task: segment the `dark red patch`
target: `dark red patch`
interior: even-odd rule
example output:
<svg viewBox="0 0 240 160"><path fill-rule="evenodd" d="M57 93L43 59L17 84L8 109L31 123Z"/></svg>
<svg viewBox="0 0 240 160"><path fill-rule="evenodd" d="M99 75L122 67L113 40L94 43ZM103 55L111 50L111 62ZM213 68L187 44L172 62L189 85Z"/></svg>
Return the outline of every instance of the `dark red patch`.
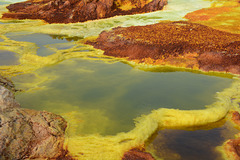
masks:
<svg viewBox="0 0 240 160"><path fill-rule="evenodd" d="M154 160L154 159L151 154L140 150L140 149L135 148L133 149L132 149L126 152L123 157L122 160Z"/></svg>

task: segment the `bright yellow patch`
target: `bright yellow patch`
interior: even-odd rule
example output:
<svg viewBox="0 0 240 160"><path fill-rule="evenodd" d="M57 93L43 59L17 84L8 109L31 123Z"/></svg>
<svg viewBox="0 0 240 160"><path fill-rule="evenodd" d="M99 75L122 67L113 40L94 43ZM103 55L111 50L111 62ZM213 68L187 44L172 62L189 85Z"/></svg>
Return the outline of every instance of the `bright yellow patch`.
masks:
<svg viewBox="0 0 240 160"><path fill-rule="evenodd" d="M239 110L238 104L236 104L240 102L240 83L239 79L234 82L230 88L226 89L222 92L217 94L217 101L203 110L190 110L186 111L174 109L161 108L157 110L153 110L151 114L141 116L136 119L136 125L134 129L126 133L120 133L115 136L105 136L95 135L83 136L73 135L69 136L66 142L66 145L72 156L78 159L85 159L94 160L105 159L107 156L109 160L120 160L124 153L125 152L132 148L142 146L148 139L157 129L176 128L185 129L189 127L206 125L220 120L226 116L230 110ZM74 124L74 119L70 119L69 123L73 122Z"/></svg>

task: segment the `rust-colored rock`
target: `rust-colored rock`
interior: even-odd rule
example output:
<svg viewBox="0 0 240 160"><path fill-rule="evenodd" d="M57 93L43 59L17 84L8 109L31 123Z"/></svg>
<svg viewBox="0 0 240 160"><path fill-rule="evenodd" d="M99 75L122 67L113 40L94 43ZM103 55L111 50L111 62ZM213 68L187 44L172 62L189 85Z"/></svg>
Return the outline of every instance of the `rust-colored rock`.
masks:
<svg viewBox="0 0 240 160"><path fill-rule="evenodd" d="M226 156L227 159L235 160L239 160L240 158L240 145L239 147L240 142L240 138L235 138L237 139L230 139L225 142L223 148L224 146L224 152Z"/></svg>
<svg viewBox="0 0 240 160"><path fill-rule="evenodd" d="M154 159L150 153L144 152L144 150L140 150L140 149L135 148L133 149L132 149L125 153L122 159L123 160L154 160Z"/></svg>
<svg viewBox="0 0 240 160"><path fill-rule="evenodd" d="M224 146L225 154L226 152L227 158L228 158L232 160L239 160L240 158L240 148L239 143L240 145L240 140L239 138L237 139L231 139L226 142Z"/></svg>
<svg viewBox="0 0 240 160"><path fill-rule="evenodd" d="M26 19L42 19L49 23L66 23L81 22L85 21L110 17L117 15L121 15L150 12L153 11L160 10L167 4L167 0L139 0L135 1L121 0L44 0L40 1L36 0L29 0L25 2L16 3L10 5L6 8L11 12L3 14L3 18Z"/></svg>
<svg viewBox="0 0 240 160"><path fill-rule="evenodd" d="M234 110L231 114L232 116L231 121L233 122L238 126L240 126L240 116L239 112L235 111Z"/></svg>
<svg viewBox="0 0 240 160"><path fill-rule="evenodd" d="M182 21L177 22L167 22L144 26L134 26L125 28L119 27L107 32L105 31L101 33L95 42L86 42L92 45L96 48L104 50L104 54L106 55L118 57L124 57L130 60L138 60L138 62L144 62L154 64L177 66L196 69L200 69L206 71L219 71L230 72L236 74L240 74L240 34L233 34L221 31L203 25Z"/></svg>
<svg viewBox="0 0 240 160"><path fill-rule="evenodd" d="M237 160L239 160L240 158L240 133L239 133L234 136L238 137L234 139L230 139L226 141L223 145L223 151L226 159ZM240 116L239 112L235 111L231 111L233 112L230 112L231 120L233 123L237 125L237 127L240 127Z"/></svg>
<svg viewBox="0 0 240 160"><path fill-rule="evenodd" d="M26 109L20 108L18 103L15 100L13 94L9 90L2 86L0 86L0 159L59 159L59 157L63 157L60 159L70 159L70 157L66 156L67 152L65 151L63 146L64 142L64 133L67 126L66 121L61 117L57 115L43 111L37 111Z"/></svg>

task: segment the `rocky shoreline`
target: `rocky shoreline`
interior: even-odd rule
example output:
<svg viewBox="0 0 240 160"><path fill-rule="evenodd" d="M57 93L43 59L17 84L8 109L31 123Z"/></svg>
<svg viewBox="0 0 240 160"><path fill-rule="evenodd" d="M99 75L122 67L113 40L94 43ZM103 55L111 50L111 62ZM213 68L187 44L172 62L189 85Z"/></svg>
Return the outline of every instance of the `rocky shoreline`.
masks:
<svg viewBox="0 0 240 160"><path fill-rule="evenodd" d="M11 82L5 78L0 77L0 138L0 160L11 159L55 159L68 160L73 159L67 155L67 152L64 148L64 136L67 125L67 122L60 116L44 111L38 111L21 108L19 104L16 101L12 92L8 88L14 88ZM1 85L4 84L4 86Z"/></svg>
<svg viewBox="0 0 240 160"><path fill-rule="evenodd" d="M103 31L95 41L89 41L85 43L95 46L95 48L103 50L105 55L123 58L140 63L144 62L144 63L156 65L167 65L207 71L229 72L235 74L240 74L240 34L234 34L221 31L202 25L183 21L177 22L166 22L144 26L121 27L115 28L110 31Z"/></svg>
<svg viewBox="0 0 240 160"><path fill-rule="evenodd" d="M41 160L45 159L62 160L73 160L75 159L68 154L68 150L64 147L65 133L67 127L67 123L61 116L51 113L44 111L38 111L27 109L21 108L20 104L16 101L13 92L16 91L13 84L9 79L5 78L0 75L0 142L0 160L15 159L36 159ZM154 160L151 154L144 151L144 148L135 148L128 151L123 155L122 160L134 160L138 159L149 160Z"/></svg>
<svg viewBox="0 0 240 160"><path fill-rule="evenodd" d="M11 4L6 8L11 12L9 13L4 13L2 18L25 19L41 19L49 23L67 23L82 22L90 20L106 18L111 17L118 15L124 15L150 12L160 10L167 4L167 0L150 0L146 1L142 0L135 1L121 0L85 0L87 1L79 0L45 0L41 1L27 0L29 1Z"/></svg>
<svg viewBox="0 0 240 160"><path fill-rule="evenodd" d="M126 28L120 27L107 31L102 32L96 40L85 42L97 48L104 50L105 55L123 58L138 63L144 63L152 65L167 65L207 71L227 72L235 74L240 74L240 35L220 31L203 25L182 21L177 22L165 22L152 25L131 27ZM64 147L64 138L67 122L60 116L43 111L37 111L21 108L15 100L12 92L16 91L13 84L7 79L0 76L0 159L48 159L69 160L73 159ZM117 15L123 15L149 12L162 9L167 3L167 0L140 1L132 1L130 5L125 1L107 1L103 0L95 1L57 0L32 1L30 1L13 4L8 6L10 13L5 13L2 18L31 19L42 19L49 23L64 23L81 22L89 20L111 17ZM227 156L233 159L240 159L239 152L240 136L237 138L226 141L223 147ZM144 151L144 148L134 148L124 153L122 160L132 160L139 159L150 160L154 159L151 154ZM239 126L240 117L238 112L233 112L228 114L233 116L231 120Z"/></svg>

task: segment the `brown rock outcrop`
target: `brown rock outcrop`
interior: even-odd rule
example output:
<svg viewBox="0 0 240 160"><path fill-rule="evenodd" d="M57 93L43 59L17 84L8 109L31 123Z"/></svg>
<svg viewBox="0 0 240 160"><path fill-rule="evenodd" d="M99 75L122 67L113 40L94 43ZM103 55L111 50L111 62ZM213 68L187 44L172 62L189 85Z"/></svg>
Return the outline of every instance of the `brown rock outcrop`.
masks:
<svg viewBox="0 0 240 160"><path fill-rule="evenodd" d="M224 149L226 156L227 159L235 160L239 160L240 158L240 145L239 147L240 142L240 138L236 138L238 139L231 139L225 142L224 145Z"/></svg>
<svg viewBox="0 0 240 160"><path fill-rule="evenodd" d="M170 65L180 67L199 69L206 71L219 71L230 72L236 74L240 74L240 34L233 34L221 31L203 25L182 21L177 22L167 22L144 26L134 26L125 28L119 27L107 32L105 31L101 33L95 42L85 42L92 45L96 48L104 50L104 54L107 55L117 57L124 57L130 60L138 60L138 62L144 62L153 64Z"/></svg>
<svg viewBox="0 0 240 160"><path fill-rule="evenodd" d="M155 160L150 153L148 153L143 150L137 149L139 148L136 148L132 149L127 152L126 151L122 159L123 160Z"/></svg>
<svg viewBox="0 0 240 160"><path fill-rule="evenodd" d="M44 0L40 1L36 0L29 0L25 2L16 3L10 5L6 8L11 12L3 14L3 18L26 19L42 19L49 23L66 23L81 22L85 21L110 17L117 15L121 15L150 12L153 11L160 10L167 4L167 0L138 0L134 1L122 0Z"/></svg>
<svg viewBox="0 0 240 160"><path fill-rule="evenodd" d="M223 145L223 149L225 156L226 159L237 160L239 160L240 158L240 133L236 134L238 135L234 135L238 138L232 139L230 139L226 141ZM231 120L239 129L240 125L240 115L237 111L233 111L230 114L231 116Z"/></svg>
<svg viewBox="0 0 240 160"><path fill-rule="evenodd" d="M19 108L19 104L15 101L14 96L9 90L2 86L0 86L0 159L56 159L62 157L64 157L60 159L64 159L66 152L63 147L64 141L64 134L67 124L63 118L57 115L43 111L37 111L26 109Z"/></svg>
<svg viewBox="0 0 240 160"><path fill-rule="evenodd" d="M232 122L238 126L240 126L240 115L237 111L233 111L232 113L231 111L231 117L232 115L231 120Z"/></svg>

